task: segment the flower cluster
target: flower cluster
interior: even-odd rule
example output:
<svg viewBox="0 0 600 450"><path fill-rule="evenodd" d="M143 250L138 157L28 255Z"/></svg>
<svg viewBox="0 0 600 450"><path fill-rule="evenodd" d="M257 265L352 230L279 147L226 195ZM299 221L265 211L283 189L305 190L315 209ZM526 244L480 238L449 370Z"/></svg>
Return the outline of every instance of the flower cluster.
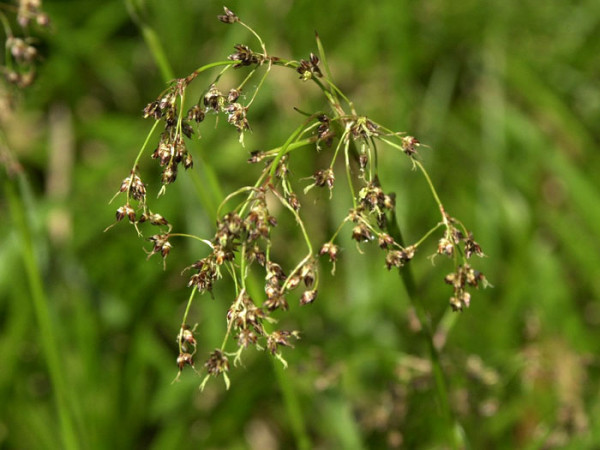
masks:
<svg viewBox="0 0 600 450"><path fill-rule="evenodd" d="M191 169L194 161L186 143L209 114L222 115L238 131L242 145L244 132L250 130L248 115L250 106L273 67L295 70L303 81L312 81L323 91L331 109L330 113L306 114L307 119L281 146L271 150L257 150L250 153L249 162L264 164L254 185L241 187L227 196L217 210L215 233L210 241L188 234L174 233L167 219L149 209L145 187L136 164L147 148L144 144L129 175L122 182L118 194L126 194L126 201L116 210L117 223L127 218L141 235L139 224L147 222L160 228L149 239L153 245L148 257L158 253L164 261L172 250L171 237L186 237L200 240L211 250L183 271L191 271L187 285L192 290L177 340L179 344L178 376L186 366L195 367L196 342L193 331L187 324L191 303L196 295L207 293L212 296L214 284L224 276L231 276L235 292L224 316L228 328L222 344L210 354L204 365L207 374L201 386L212 376L222 375L228 386L229 357L235 367L248 347L266 351L286 364L281 351L301 336L298 331L276 329L277 315L293 308L293 298L300 306L311 305L318 297L319 273L318 256L327 256L334 267L341 254L336 238L347 224L355 244L376 242L385 256L381 267L402 269L413 259L418 249L431 235L443 229L437 253L450 257L454 263L454 272L444 278L455 289L450 301L453 310L457 311L469 306L471 297L466 288L487 285L486 278L466 261L473 255L484 255L479 245L461 223L447 214L418 155L420 144L416 138L391 130L356 112L353 105L319 67L326 62L320 44L320 58L311 53L309 60L289 61L268 55L261 38L227 7L219 18L222 23L242 25L258 39L263 52L256 52L246 45L238 44L228 60L203 66L184 78L177 79L154 101L145 108L143 117L155 119L155 124L150 134L160 125L164 127L152 156L162 168L160 196L168 185L176 181L179 168ZM411 245L404 245L395 218L395 195L382 189L377 162L378 146L385 146L408 157L413 167L422 172L441 213L441 221ZM307 177L313 181L304 189L304 195L314 187L327 188L331 196L338 180L347 180L353 206L334 234L315 252L301 213L300 195L294 192L289 162L298 149L312 145L326 157L331 158L328 164ZM283 210L292 215L308 251L291 268L273 260L271 235L278 222L272 211ZM186 88L202 73L219 65L225 66L193 105L186 108ZM242 82L234 88L224 89L218 84L223 72L230 70L250 70ZM264 272L263 290L252 290L247 280ZM261 70L264 74L254 88L244 92L244 85ZM336 175L338 159L343 158L346 177ZM235 199L240 199L235 207L227 208ZM276 202L284 208L272 208L272 202ZM236 343L236 350L231 349L230 338Z"/></svg>
<svg viewBox="0 0 600 450"><path fill-rule="evenodd" d="M484 256L480 246L473 238L473 234L465 230L461 231L457 226L465 227L442 210L447 228L443 236L438 243L438 253L453 258L460 255L465 263L456 265L454 272L449 274L445 277L445 282L453 286L454 291L453 295L450 299L450 305L454 311L462 311L465 307L469 307L471 298L471 294L465 290L468 287L487 287L489 284L484 276L481 272L474 270L466 260L470 259L473 255Z"/></svg>
<svg viewBox="0 0 600 450"><path fill-rule="evenodd" d="M42 9L42 0L19 0L16 17L16 21L22 32L25 36L16 36L10 26L10 20L6 17L4 12L0 11L0 14L4 28L6 39L5 45L6 49L6 57L0 70L7 82L21 88L29 86L33 83L36 73L36 63L39 57L35 39L29 36L31 27L36 26L42 28L48 28L50 24L49 16Z"/></svg>

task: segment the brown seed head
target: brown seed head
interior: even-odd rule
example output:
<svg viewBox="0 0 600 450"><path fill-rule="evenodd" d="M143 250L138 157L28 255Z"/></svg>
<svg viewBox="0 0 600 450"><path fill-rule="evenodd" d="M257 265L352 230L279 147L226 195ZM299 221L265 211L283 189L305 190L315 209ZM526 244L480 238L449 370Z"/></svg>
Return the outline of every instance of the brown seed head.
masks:
<svg viewBox="0 0 600 450"><path fill-rule="evenodd" d="M230 10L226 7L224 7L224 12L225 14L217 16L220 21L226 24L232 24L239 21L239 19L235 13Z"/></svg>

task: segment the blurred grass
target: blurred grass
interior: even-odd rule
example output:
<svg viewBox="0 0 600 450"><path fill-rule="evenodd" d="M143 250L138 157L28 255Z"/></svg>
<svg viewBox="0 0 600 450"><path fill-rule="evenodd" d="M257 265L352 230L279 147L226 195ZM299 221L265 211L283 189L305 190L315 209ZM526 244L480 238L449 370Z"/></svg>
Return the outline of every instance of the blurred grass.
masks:
<svg viewBox="0 0 600 450"><path fill-rule="evenodd" d="M470 309L458 316L441 351L441 362L450 384L450 404L473 448L593 448L600 445L599 352L600 187L599 183L600 89L598 60L600 4L592 0L541 5L533 0L496 2L352 2L333 0L329 2L233 2L227 5L261 33L272 53L298 60L315 51L314 30L319 32L335 79L361 112L393 128L404 129L429 146L420 151L448 211L465 222L488 256L478 263L495 288L476 292ZM10 212L8 191L0 197L0 218L6 237L0 244L0 404L0 445L4 448L65 448L54 398L66 389L72 400L68 407L79 448L289 448L297 445L271 363L263 354L250 354L232 374L232 390L212 382L202 395L197 389L200 380L190 372L174 385L177 330L188 293L179 272L204 250L178 240L165 272L156 260L145 261L144 243L125 225L102 233L114 216L114 205L106 204L127 172L150 126L141 116L141 109L165 87L161 73L123 1L62 1L44 4L53 21L53 32L42 37L44 55L37 83L22 95L22 106L2 122L8 144L24 166L30 200L17 193L28 205L33 248L66 387L58 390L46 362L47 334L35 314L35 303L22 258L28 251ZM295 390L313 448L443 448L446 437L434 399L429 358L399 276L385 270L381 252L366 247L362 256L345 234L335 278L325 265L318 301L309 308L296 308L281 321L304 332L293 351L284 352L290 366L283 374ZM252 42L244 30L218 23L221 5L214 2L153 2L133 1L156 34L177 77L230 53L234 44ZM198 167L181 178L160 201L160 210L183 229L210 236L213 224L211 208L196 190L206 188L206 167L215 168L225 192L252 180L255 173L234 134L220 124L216 131L207 126L193 149ZM314 89L278 72L267 87L274 95L256 103L247 150L278 146L299 122L291 108L321 107ZM410 243L439 219L424 182L396 153L381 155L382 184L397 194L400 227ZM452 268L439 257L433 266L426 256L437 247L433 240L413 261L417 290L434 328L446 310L450 291L442 279ZM56 174L48 162L55 149L50 143L56 106L68 109L75 159L65 196L55 196L46 183ZM215 301L203 296L193 306L201 356L220 344L230 286L216 288ZM340 188L330 210L324 197L302 206L305 217L315 217L314 231L325 237L348 211ZM280 260L303 249L284 218L277 232ZM319 162L295 162L294 174L313 173ZM156 171L149 160L142 160L142 171Z"/></svg>

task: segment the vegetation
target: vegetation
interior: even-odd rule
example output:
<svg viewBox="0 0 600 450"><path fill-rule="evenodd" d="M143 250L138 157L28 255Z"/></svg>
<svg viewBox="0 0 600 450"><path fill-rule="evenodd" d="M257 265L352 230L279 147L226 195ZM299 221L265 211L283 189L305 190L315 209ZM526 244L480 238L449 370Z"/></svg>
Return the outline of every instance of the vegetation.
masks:
<svg viewBox="0 0 600 450"><path fill-rule="evenodd" d="M599 444L597 349L600 190L593 180L598 158L600 88L594 75L599 12L595 1L539 6L531 2L327 2L322 4L245 2L227 5L235 14L212 2L108 1L43 3L28 1L0 3L7 46L3 67L1 210L6 235L0 247L0 401L0 445L9 448L482 448L590 448ZM248 232L227 241L223 279L199 296L198 268L181 274L193 262L216 254L213 236L237 223L228 213L239 201L238 216L268 204L264 233L250 264ZM480 246L488 257L471 260L495 287L467 293L446 283L466 274L464 257ZM300 273L307 290L281 298L265 292L261 253L290 275L268 285L283 290ZM244 293L268 301L253 329L228 327L227 310L248 303ZM187 133L176 183L167 172L173 158L149 158L160 140L172 144ZM206 373L227 374L231 386L204 380ZM224 98L243 82L241 101ZM337 229L356 208L361 219ZM158 105L172 92L175 108ZM212 71L196 69L214 61L223 63ZM390 247L360 242L368 235ZM207 116L200 127L193 125L201 109ZM212 98L219 116L206 114ZM298 213L292 205L295 192L302 206ZM449 252L460 259L426 256ZM244 67L219 72L231 62ZM108 200L121 185L121 192L110 205ZM143 109L158 125L142 119ZM360 154L369 155L362 172Z"/></svg>

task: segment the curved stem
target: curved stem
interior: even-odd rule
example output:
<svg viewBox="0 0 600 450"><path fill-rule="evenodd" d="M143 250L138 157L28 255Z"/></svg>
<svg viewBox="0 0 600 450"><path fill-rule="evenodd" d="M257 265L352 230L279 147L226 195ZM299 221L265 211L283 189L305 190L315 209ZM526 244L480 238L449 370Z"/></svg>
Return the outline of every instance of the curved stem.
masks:
<svg viewBox="0 0 600 450"><path fill-rule="evenodd" d="M413 160L414 164L419 168L426 180L428 184L432 194L439 208L443 211L443 206L441 201L433 184L429 175L423 166L422 163L416 160ZM444 213L444 223L448 222Z"/></svg>
<svg viewBox="0 0 600 450"><path fill-rule="evenodd" d="M197 291L197 287L195 284L194 286L191 293L190 294L183 317L181 327L183 331L183 327L187 324L187 317L194 297ZM178 339L179 345L179 349L180 355L182 352L182 344L181 339ZM181 334L181 329L180 332Z"/></svg>
<svg viewBox="0 0 600 450"><path fill-rule="evenodd" d="M271 168L269 174L272 179L276 172L278 166L281 159L287 152L287 150L291 143L295 141L302 133L305 128L315 117L311 116L294 131L288 138L271 164Z"/></svg>
<svg viewBox="0 0 600 450"><path fill-rule="evenodd" d="M255 90L252 97L246 106L248 109L254 101L263 84L271 69L272 65L271 66L271 61L269 61L268 66L260 81Z"/></svg>
<svg viewBox="0 0 600 450"><path fill-rule="evenodd" d="M415 248L422 244L428 237L440 228L440 227L446 225L442 222L441 222L431 229L418 241L412 246L415 247Z"/></svg>
<svg viewBox="0 0 600 450"><path fill-rule="evenodd" d="M205 244L211 248L211 249L215 249L213 245L210 241L206 240L194 235L183 233L168 233L169 237L185 237L194 239L199 241Z"/></svg>

